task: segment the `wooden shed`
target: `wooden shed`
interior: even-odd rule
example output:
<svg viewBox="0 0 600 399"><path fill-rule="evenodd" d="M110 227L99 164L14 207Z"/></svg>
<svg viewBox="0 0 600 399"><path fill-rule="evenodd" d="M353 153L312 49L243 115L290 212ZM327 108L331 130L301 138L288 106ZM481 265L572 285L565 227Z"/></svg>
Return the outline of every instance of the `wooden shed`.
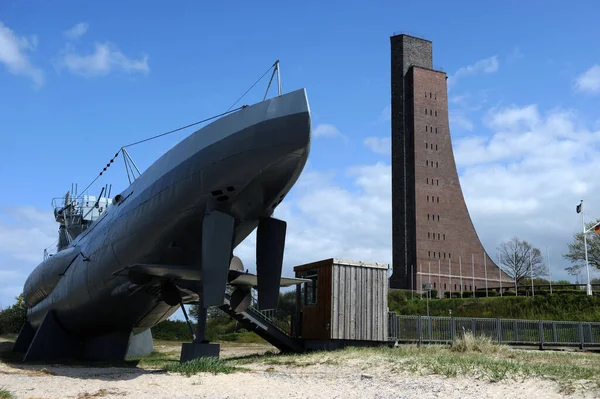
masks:
<svg viewBox="0 0 600 399"><path fill-rule="evenodd" d="M297 300L300 310L297 322L301 338L305 340L382 341L387 341L388 337L388 264L365 262L333 258L294 267L296 277L310 279L311 283L304 283L297 288Z"/></svg>

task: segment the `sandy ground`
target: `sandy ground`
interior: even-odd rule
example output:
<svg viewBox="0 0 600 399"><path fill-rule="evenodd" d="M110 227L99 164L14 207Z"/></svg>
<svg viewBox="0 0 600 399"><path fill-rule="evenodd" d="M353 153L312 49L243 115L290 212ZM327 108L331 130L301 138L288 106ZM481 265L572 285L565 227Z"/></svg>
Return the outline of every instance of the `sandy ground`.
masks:
<svg viewBox="0 0 600 399"><path fill-rule="evenodd" d="M449 399L469 397L478 398L562 398L557 385L551 382L532 379L524 381L505 381L498 383L490 383L471 378L447 378L434 375L424 376L407 373L393 373L380 367L368 370L368 375L357 365L315 365L303 367L271 366L260 364L243 365L248 371L225 375L200 374L190 377L160 371L137 368L100 368L53 365L17 366L0 363L0 387L5 387L19 398L115 398L242 398L439 398ZM254 353L263 353L274 348L267 345L254 344L234 345L223 346L224 356L242 356ZM175 346L158 343L156 349L168 352L174 351ZM587 394L580 392L569 397L584 398L598 397L591 393Z"/></svg>

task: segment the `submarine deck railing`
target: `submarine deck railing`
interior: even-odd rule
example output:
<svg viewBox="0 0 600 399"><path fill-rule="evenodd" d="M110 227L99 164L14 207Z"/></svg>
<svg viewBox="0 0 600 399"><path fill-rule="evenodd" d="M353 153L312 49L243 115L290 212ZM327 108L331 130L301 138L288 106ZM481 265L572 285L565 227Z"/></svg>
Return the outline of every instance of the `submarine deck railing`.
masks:
<svg viewBox="0 0 600 399"><path fill-rule="evenodd" d="M399 342L436 343L450 343L468 332L476 336L486 336L498 344L515 345L534 345L542 347L546 346L576 346L582 349L586 347L600 347L600 322L504 319L496 318L476 318L425 316L406 316L388 312L388 340Z"/></svg>

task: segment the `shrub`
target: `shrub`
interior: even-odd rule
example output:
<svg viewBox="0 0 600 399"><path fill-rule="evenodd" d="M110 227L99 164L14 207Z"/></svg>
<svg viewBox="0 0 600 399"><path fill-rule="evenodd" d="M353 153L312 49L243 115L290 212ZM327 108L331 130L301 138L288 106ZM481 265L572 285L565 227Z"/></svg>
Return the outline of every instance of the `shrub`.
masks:
<svg viewBox="0 0 600 399"><path fill-rule="evenodd" d="M490 353L494 353L498 352L501 348L499 345L495 344L489 336L481 335L474 336L471 332L466 332L460 335L456 340L452 342L451 351L458 352L471 352Z"/></svg>
<svg viewBox="0 0 600 399"><path fill-rule="evenodd" d="M16 298L16 303L10 307L0 311L0 334L11 334L18 333L23 325L26 321L27 313L27 307L24 302L23 296L22 294Z"/></svg>

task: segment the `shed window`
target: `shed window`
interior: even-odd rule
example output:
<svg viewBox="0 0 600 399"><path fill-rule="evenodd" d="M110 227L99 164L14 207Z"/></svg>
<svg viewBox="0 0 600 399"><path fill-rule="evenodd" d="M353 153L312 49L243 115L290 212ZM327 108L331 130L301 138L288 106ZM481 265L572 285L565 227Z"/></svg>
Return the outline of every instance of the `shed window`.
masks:
<svg viewBox="0 0 600 399"><path fill-rule="evenodd" d="M303 284L302 295L303 293L304 304L308 306L316 305L317 301L318 279L318 269L311 269L303 272L299 274L299 277L304 278L312 280Z"/></svg>

